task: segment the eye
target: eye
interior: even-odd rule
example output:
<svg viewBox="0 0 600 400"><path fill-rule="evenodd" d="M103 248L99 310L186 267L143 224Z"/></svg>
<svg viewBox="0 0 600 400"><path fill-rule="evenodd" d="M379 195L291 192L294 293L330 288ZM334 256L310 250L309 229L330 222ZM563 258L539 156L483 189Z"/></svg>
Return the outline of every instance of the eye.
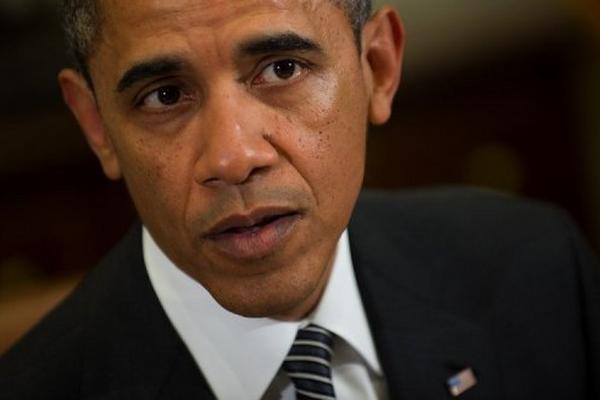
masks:
<svg viewBox="0 0 600 400"><path fill-rule="evenodd" d="M307 67L294 60L281 60L270 64L264 69L261 72L255 79L253 83L256 84L267 84L265 85L284 83L288 81L291 81L299 77Z"/></svg>
<svg viewBox="0 0 600 400"><path fill-rule="evenodd" d="M158 110L163 108L167 108L176 104L180 101L183 96L183 94L180 88L173 85L161 87L153 91L141 99L140 106L149 109Z"/></svg>

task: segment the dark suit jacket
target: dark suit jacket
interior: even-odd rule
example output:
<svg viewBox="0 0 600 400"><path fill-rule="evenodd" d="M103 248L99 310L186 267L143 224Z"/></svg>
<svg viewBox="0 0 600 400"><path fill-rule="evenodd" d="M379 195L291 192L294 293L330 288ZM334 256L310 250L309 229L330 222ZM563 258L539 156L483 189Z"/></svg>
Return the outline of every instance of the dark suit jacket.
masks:
<svg viewBox="0 0 600 400"><path fill-rule="evenodd" d="M467 366L473 368L479 384L461 396L466 399L600 399L600 270L567 218L551 207L516 201L511 198L471 191L435 191L392 195L370 194L360 198L349 228L352 254L360 289L392 399L449 399L445 379ZM140 229L139 225L91 272L75 292L0 360L0 399L207 399L213 397L205 380L162 309L150 285L142 260Z"/></svg>

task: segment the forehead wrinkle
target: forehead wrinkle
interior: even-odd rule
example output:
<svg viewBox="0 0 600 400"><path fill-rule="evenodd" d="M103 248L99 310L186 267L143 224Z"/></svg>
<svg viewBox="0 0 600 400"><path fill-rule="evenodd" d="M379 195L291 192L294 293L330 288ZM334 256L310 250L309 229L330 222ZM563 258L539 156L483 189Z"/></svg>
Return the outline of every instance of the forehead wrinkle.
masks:
<svg viewBox="0 0 600 400"><path fill-rule="evenodd" d="M289 11L299 7L310 13L318 13L323 6L332 5L337 7L338 1L332 0L208 0L180 0L166 1L156 0L152 1L144 0L129 0L125 3L121 0L100 0L102 13L110 17L114 17L115 13L125 19L122 23L132 26L154 20L159 22L171 19L178 19L183 23L189 17L197 20L200 15L201 19L196 23L209 27L219 27L235 16L256 14L261 8L266 12L270 8ZM136 12L126 12L132 9ZM136 1L140 6L135 7Z"/></svg>
<svg viewBox="0 0 600 400"><path fill-rule="evenodd" d="M129 6L119 0L104 0L105 5L104 10L105 14L104 25L100 37L102 44L111 47L121 41L129 39L134 48L138 42L138 38L146 32L155 37L165 34L171 34L184 33L186 37L191 33L190 29L202 29L204 37L214 36L211 41L215 43L222 38L224 26L231 23L237 23L261 14L267 14L273 6L280 10L289 9L290 1L272 0L268 2L269 7L265 8L265 2L257 0L247 1L240 0L196 1L183 0L179 1L155 1L149 5L143 0L130 0ZM122 33L132 30L134 34L128 35ZM289 3L286 8L283 3Z"/></svg>
<svg viewBox="0 0 600 400"><path fill-rule="evenodd" d="M143 59L173 52L190 55L198 50L198 38L210 46L204 46L202 58L208 56L205 51L213 51L222 62L230 58L234 42L227 39L227 32L236 32L236 25L244 26L247 20L265 14L271 20L270 13L277 12L288 14L295 20L302 14L307 14L307 18L300 18L308 23L302 31L306 36L319 23L310 15L319 15L323 7L336 7L333 0L176 0L169 1L161 0L129 0L125 2L118 0L103 0L106 6L106 11L110 10L105 19L110 31L103 30L103 44L113 49L113 58L122 59L127 53L134 58ZM147 35L156 38L164 34L166 39L159 42L152 40L155 45L151 46L147 40L142 46L139 39ZM281 18L276 30L289 30L288 18ZM263 21L260 25L255 23L252 31L258 33L264 28ZM178 35L180 40L167 39L170 34ZM224 29L227 24L233 29ZM297 31L298 25L293 30Z"/></svg>
<svg viewBox="0 0 600 400"><path fill-rule="evenodd" d="M103 22L103 26L99 33L99 41L110 46L110 35L107 35L104 26L112 22L114 33L129 27L152 26L152 32L156 33L162 30L174 32L196 27L221 28L224 24L236 20L236 15L245 19L261 13L268 13L270 8L283 11L293 12L299 8L303 9L306 13L318 16L324 7L332 6L341 10L340 0L193 0L174 0L170 1L154 0L129 0L125 3L121 0L97 0L100 5ZM174 24L172 20L179 20Z"/></svg>
<svg viewBox="0 0 600 400"><path fill-rule="evenodd" d="M192 25L199 25L209 27L219 27L234 17L249 13L268 3L273 7L280 9L291 8L280 3L289 3L289 0L282 1L274 0L265 1L255 0L233 0L189 0L157 1L129 0L130 6L120 0L103 0L111 4L103 8L109 17L119 16L122 21L118 25L133 26L138 26L139 24L156 23L172 24L173 18L183 23L189 23L190 19L196 22ZM134 5L137 1L139 6Z"/></svg>

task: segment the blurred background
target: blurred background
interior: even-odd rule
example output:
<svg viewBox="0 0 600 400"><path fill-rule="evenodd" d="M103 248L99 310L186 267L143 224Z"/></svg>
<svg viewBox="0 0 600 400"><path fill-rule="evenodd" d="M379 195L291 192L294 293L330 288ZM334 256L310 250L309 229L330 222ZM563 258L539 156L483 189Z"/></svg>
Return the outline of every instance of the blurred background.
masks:
<svg viewBox="0 0 600 400"><path fill-rule="evenodd" d="M593 0L393 0L405 21L408 42L402 86L396 100L394 117L386 126L371 130L365 186L381 188L402 188L454 184L467 184L516 194L559 204L573 215L596 250L600 250L600 37L600 2ZM0 0L0 97L0 354L44 313L61 299L118 239L136 217L122 184L106 181L74 122L63 103L55 80L58 70L67 63L58 22L58 0Z"/></svg>

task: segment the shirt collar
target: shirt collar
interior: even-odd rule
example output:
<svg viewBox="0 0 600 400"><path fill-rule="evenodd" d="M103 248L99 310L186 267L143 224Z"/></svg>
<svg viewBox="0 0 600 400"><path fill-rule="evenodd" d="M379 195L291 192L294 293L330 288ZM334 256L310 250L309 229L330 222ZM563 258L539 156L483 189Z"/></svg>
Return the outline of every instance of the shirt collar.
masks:
<svg viewBox="0 0 600 400"><path fill-rule="evenodd" d="M351 256L347 231L344 231L339 241L330 278L318 306L309 318L312 322L329 330L352 346L367 363L370 368L378 375L382 375L382 370L377 355L364 308L362 303L355 276Z"/></svg>
<svg viewBox="0 0 600 400"><path fill-rule="evenodd" d="M228 399L248 398L259 399L266 390L277 373L295 337L298 328L311 321L333 332L352 346L378 375L382 375L353 271L347 232L343 233L338 243L331 275L319 304L307 320L296 322L282 321L265 318L247 318L232 313L220 306L203 286L176 267L161 250L144 226L142 239L144 260L153 287L166 313L197 363L217 398Z"/></svg>

